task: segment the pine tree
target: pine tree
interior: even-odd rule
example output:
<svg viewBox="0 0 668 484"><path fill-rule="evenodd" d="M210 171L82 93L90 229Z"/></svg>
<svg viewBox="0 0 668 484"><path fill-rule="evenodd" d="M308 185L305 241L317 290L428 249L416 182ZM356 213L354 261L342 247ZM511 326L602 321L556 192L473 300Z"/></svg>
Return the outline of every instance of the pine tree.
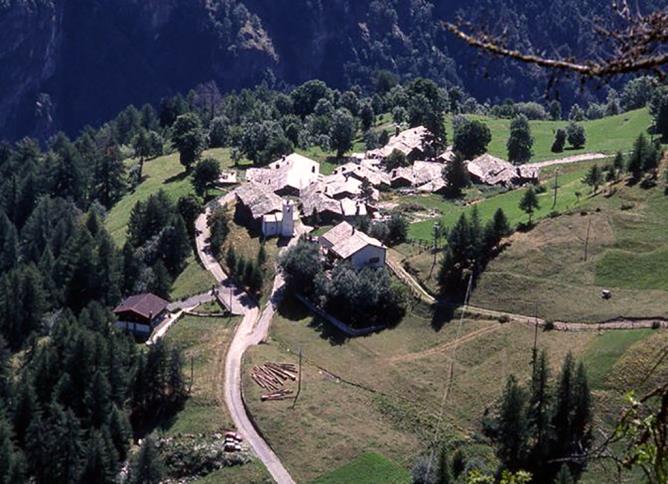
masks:
<svg viewBox="0 0 668 484"><path fill-rule="evenodd" d="M93 375L93 377L88 387L84 400L84 404L86 409L88 422L93 428L99 428L108 422L110 411L110 388L109 383L105 375L98 369Z"/></svg>
<svg viewBox="0 0 668 484"><path fill-rule="evenodd" d="M555 131L555 137L551 149L552 152L557 153L563 152L565 145L567 136L565 129L560 128Z"/></svg>
<svg viewBox="0 0 668 484"><path fill-rule="evenodd" d="M39 412L36 393L31 383L24 378L19 387L19 391L17 399L15 403L12 418L16 441L20 447L24 447L27 430L30 424Z"/></svg>
<svg viewBox="0 0 668 484"><path fill-rule="evenodd" d="M559 472L553 484L576 484L569 469L568 465L564 463L560 468Z"/></svg>
<svg viewBox="0 0 668 484"><path fill-rule="evenodd" d="M583 182L592 187L594 193L598 192L598 188L602 182L603 179L601 171L598 165L594 164L589 170L587 174L583 180Z"/></svg>
<svg viewBox="0 0 668 484"><path fill-rule="evenodd" d="M455 158L447 164L443 170L443 178L446 184L446 189L448 196L455 198L461 197L463 189L470 185L470 181L467 168L463 157L459 155L455 155Z"/></svg>
<svg viewBox="0 0 668 484"><path fill-rule="evenodd" d="M130 441L132 434L129 422L126 415L114 404L112 407L109 419L109 431L113 444L120 459L123 460L127 457Z"/></svg>
<svg viewBox="0 0 668 484"><path fill-rule="evenodd" d="M588 449L591 442L592 405L590 389L585 368L581 361L577 367L575 377L573 391L573 422L572 420L573 434L572 439L577 449Z"/></svg>
<svg viewBox="0 0 668 484"><path fill-rule="evenodd" d="M111 484L115 482L115 469L116 465L113 459L113 454L108 447L101 432L93 430L86 446L87 452L84 464L79 481L81 483Z"/></svg>
<svg viewBox="0 0 668 484"><path fill-rule="evenodd" d="M26 431L24 447L27 459L30 464L30 469L38 482L49 482L48 476L49 474L49 467L51 463L51 443L49 438L44 438L50 436L46 423L40 413L36 413L33 417Z"/></svg>
<svg viewBox="0 0 668 484"><path fill-rule="evenodd" d="M165 266L173 277L177 275L183 270L187 257L192 253L192 249L189 236L182 217L179 215L175 215L171 226L167 227L162 233L158 243L158 251Z"/></svg>
<svg viewBox="0 0 668 484"><path fill-rule="evenodd" d="M135 463L132 468L130 480L131 484L160 484L164 474L163 465L158 451L152 439L149 435L144 440Z"/></svg>
<svg viewBox="0 0 668 484"><path fill-rule="evenodd" d="M141 272L141 262L137 256L136 256L134 247L127 241L123 246L121 255L122 259L122 275L123 275L121 287L122 287L122 293L127 295L133 293L136 283L140 276Z"/></svg>
<svg viewBox="0 0 668 484"><path fill-rule="evenodd" d="M50 406L50 418L48 423L49 433L48 441L50 449L49 454L52 460L47 469L49 476L49 482L68 484L76 484L80 470L83 454L82 436L79 421L70 408L66 412L58 403Z"/></svg>
<svg viewBox="0 0 668 484"><path fill-rule="evenodd" d="M265 244L261 243L258 251L257 260L257 265L260 267L264 265L267 259L266 249L265 248Z"/></svg>
<svg viewBox="0 0 668 484"><path fill-rule="evenodd" d="M256 265L252 260L248 260L245 265L243 273L242 278L244 285L250 288L252 287L253 272Z"/></svg>
<svg viewBox="0 0 668 484"><path fill-rule="evenodd" d="M13 484L23 482L22 457L19 450L15 448L12 437L11 427L3 412L0 409L0 484Z"/></svg>
<svg viewBox="0 0 668 484"><path fill-rule="evenodd" d="M502 400L498 418L498 431L496 437L497 453L506 468L514 472L523 468L526 463L528 439L528 424L526 412L526 394L518 384L515 378L512 374L507 381Z"/></svg>
<svg viewBox="0 0 668 484"><path fill-rule="evenodd" d="M532 445L530 452L530 457L531 468L535 477L545 476L545 462L549 456L549 447L551 435L550 421L551 409L551 390L549 384L549 366L544 349L539 355L535 355L533 364L528 411L528 426L531 437Z"/></svg>
<svg viewBox="0 0 668 484"><path fill-rule="evenodd" d="M573 358L570 351L564 359L561 370L556 395L555 405L552 420L552 425L554 429L554 441L552 445L554 449L552 457L562 457L568 454L573 433L574 388L574 365Z"/></svg>
<svg viewBox="0 0 668 484"><path fill-rule="evenodd" d="M4 241L1 247L0 258L0 272L6 272L16 267L19 262L19 242L17 230L13 224L7 220L7 229L4 235Z"/></svg>
<svg viewBox="0 0 668 484"><path fill-rule="evenodd" d="M237 258L236 253L233 246L230 246L226 254L226 256L225 260L227 268L230 273L234 273L236 271L237 263Z"/></svg>
<svg viewBox="0 0 668 484"><path fill-rule="evenodd" d="M149 287L149 291L165 299L169 299L169 295L172 285L172 277L162 261L158 260L152 267L153 274L153 278Z"/></svg>
<svg viewBox="0 0 668 484"><path fill-rule="evenodd" d="M634 143L633 150L629 157L627 169L631 174L633 181L638 181L642 175L644 164L649 148L649 144L643 134L640 134Z"/></svg>
<svg viewBox="0 0 668 484"><path fill-rule="evenodd" d="M173 403L178 405L186 395L186 385L183 377L182 364L182 359L180 351L176 348L172 348L168 363L169 367L167 371L167 382L168 386L171 390L171 396Z"/></svg>
<svg viewBox="0 0 668 484"><path fill-rule="evenodd" d="M510 124L510 135L507 143L508 157L511 162L515 164L522 164L528 162L531 158L533 154L532 148L533 146L533 139L527 118L523 115L517 115Z"/></svg>
<svg viewBox="0 0 668 484"><path fill-rule="evenodd" d="M524 194L519 204L519 208L529 215L529 220L528 222L531 226L533 213L536 209L540 208L537 196L533 187L529 187Z"/></svg>
<svg viewBox="0 0 668 484"><path fill-rule="evenodd" d="M624 155L623 155L621 151L618 151L613 161L613 167L615 174L615 179L619 179L620 174L624 171L625 167Z"/></svg>

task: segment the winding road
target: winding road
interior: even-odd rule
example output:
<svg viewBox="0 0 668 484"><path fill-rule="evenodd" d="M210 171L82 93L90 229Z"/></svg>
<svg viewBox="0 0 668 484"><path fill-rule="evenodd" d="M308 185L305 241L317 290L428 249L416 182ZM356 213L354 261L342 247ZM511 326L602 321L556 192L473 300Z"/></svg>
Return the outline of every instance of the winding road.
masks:
<svg viewBox="0 0 668 484"><path fill-rule="evenodd" d="M276 482L280 484L291 484L295 482L272 449L257 431L250 419L243 400L241 376L243 355L249 347L259 344L266 339L272 318L282 298L284 281L281 275L277 272L269 302L261 314L256 301L242 290L237 287L224 271L211 252L209 244L210 232L207 222L212 207L208 207L196 220L196 243L198 255L203 265L214 277L219 284L219 300L235 314L242 314L243 318L236 331L225 356L223 391L225 403L238 432L243 436ZM288 245L294 244L305 230L303 225L297 224L297 234L290 241ZM220 199L219 203L223 205L231 201L234 195L228 194Z"/></svg>

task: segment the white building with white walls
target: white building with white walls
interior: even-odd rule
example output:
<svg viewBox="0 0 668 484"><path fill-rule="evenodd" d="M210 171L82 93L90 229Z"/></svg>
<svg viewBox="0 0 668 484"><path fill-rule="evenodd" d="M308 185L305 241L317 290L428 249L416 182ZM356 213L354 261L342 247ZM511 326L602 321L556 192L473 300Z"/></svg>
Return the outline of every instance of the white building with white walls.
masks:
<svg viewBox="0 0 668 484"><path fill-rule="evenodd" d="M265 215L262 217L262 232L263 236L268 237L276 236L281 237L292 237L294 234L294 228L298 215L295 204L289 200L284 200L282 206L282 211Z"/></svg>

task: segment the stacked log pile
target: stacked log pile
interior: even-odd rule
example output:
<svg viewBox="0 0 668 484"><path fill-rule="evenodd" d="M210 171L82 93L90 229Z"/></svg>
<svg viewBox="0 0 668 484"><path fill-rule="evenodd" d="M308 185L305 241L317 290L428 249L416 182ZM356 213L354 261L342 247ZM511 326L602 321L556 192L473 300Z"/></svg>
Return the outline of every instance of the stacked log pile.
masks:
<svg viewBox="0 0 668 484"><path fill-rule="evenodd" d="M258 386L269 392L261 396L262 401L273 400L282 400L292 393L292 390L282 388L287 381L295 381L297 377L297 372L295 364L266 362L262 365L253 367L251 373L251 377Z"/></svg>

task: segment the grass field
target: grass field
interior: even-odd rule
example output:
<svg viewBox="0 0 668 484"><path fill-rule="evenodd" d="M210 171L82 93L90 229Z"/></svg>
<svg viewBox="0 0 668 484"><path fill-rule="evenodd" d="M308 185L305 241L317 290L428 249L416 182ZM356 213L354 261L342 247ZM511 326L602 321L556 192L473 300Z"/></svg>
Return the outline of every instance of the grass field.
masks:
<svg viewBox="0 0 668 484"><path fill-rule="evenodd" d="M315 480L313 484L405 484L411 482L411 477L407 470L397 465L393 462L378 454L374 453L364 453L360 457L341 467Z"/></svg>
<svg viewBox="0 0 668 484"><path fill-rule="evenodd" d="M186 376L190 378L190 366L192 361L194 376L191 395L182 411L178 413L175 419L167 424L165 431L169 436L181 433L210 433L234 428L222 398L222 358L240 319L186 316L178 321L167 333L166 340L182 350Z"/></svg>
<svg viewBox="0 0 668 484"><path fill-rule="evenodd" d="M457 437L469 442L480 430L480 419L486 407L497 398L508 375L514 373L522 380L528 377L534 332L528 327L491 321L465 319L460 331L456 322L435 323L428 308L418 305L396 328L361 338L346 340L333 333L292 304L287 304L273 321L269 343L251 349L244 361L244 390L248 406L268 440L299 483L319 478L369 452L379 453L407 471L432 438ZM296 362L299 347L304 355L302 390L294 411L290 401L260 402L260 390L247 375L251 367L266 361ZM539 334L539 346L548 350L553 371L557 372L563 357L570 349L577 357L584 354L597 336L592 333L568 333L547 332ZM439 422L438 415L450 362L455 359L455 384L444 409L443 420Z"/></svg>
<svg viewBox="0 0 668 484"><path fill-rule="evenodd" d="M198 261L197 256L193 254L188 258L186 267L174 281L170 295L173 300L185 299L187 297L201 293L212 287L216 282L211 273L204 269Z"/></svg>
<svg viewBox="0 0 668 484"><path fill-rule="evenodd" d="M225 352L240 318L223 318L186 316L177 322L167 334L166 339L182 350L185 372L189 380L192 361L193 376L191 394L182 410L170 421L165 423L161 430L166 436L178 438L179 434L203 434L208 436L214 433L235 429L223 400L222 389L223 376L222 371ZM202 484L223 482L236 483L248 483L273 482L263 465L256 459L249 463L221 469L195 481Z"/></svg>
<svg viewBox="0 0 668 484"><path fill-rule="evenodd" d="M483 222L491 219L495 211L501 207L512 226L528 221L528 215L519 208L519 203L525 191L524 189L518 189L481 199L478 203L466 205L457 204L437 195L428 195L407 197L406 200L439 211L443 214L439 219L430 219L411 224L409 228L409 238L414 239L432 241L433 225L438 220L442 227L452 227L457 221L462 213L469 215L475 205ZM548 188L545 192L538 195L540 207L533 213L533 220L539 220L548 216L553 212L564 212L584 203L592 190L581 181L593 162L586 162L573 165L562 167L558 180L557 204L553 207L553 196L551 172L546 171L542 183ZM599 160L599 165L604 163Z"/></svg>
<svg viewBox="0 0 668 484"><path fill-rule="evenodd" d="M194 192L190 177L185 175L184 167L180 164L178 152L145 162L144 169L144 178L141 184L132 192L125 195L110 211L105 221L106 228L110 233L114 241L118 246L122 246L127 236L127 226L131 210L138 201L142 201L160 190L164 190L171 199L175 201L180 197ZM205 151L202 155L203 158L211 157L217 159L223 169L228 169L234 166L230 156L231 150L227 148L217 148Z"/></svg>
<svg viewBox="0 0 668 484"><path fill-rule="evenodd" d="M668 292L664 268L668 266L668 240L665 236L668 231L668 199L660 189L645 190L620 185L615 195L609 198L600 196L590 200L582 207L586 214L574 213L543 221L528 233L516 233L510 240L510 247L491 262L480 278L472 297L472 303L485 307L528 314L532 314L537 309L540 316L549 319L572 321L602 321L620 316L637 317L668 317ZM612 290L612 298L604 301L599 295L603 288ZM590 233L587 260L583 260L588 228Z"/></svg>
<svg viewBox="0 0 668 484"><path fill-rule="evenodd" d="M588 369L589 383L593 389L599 389L604 388L606 379L615 363L631 346L653 334L654 330L630 330L628 331L618 331L603 333L597 336L589 345L583 357L583 361Z"/></svg>
<svg viewBox="0 0 668 484"><path fill-rule="evenodd" d="M534 141L532 162L566 157L589 152L600 152L612 154L618 151L628 151L639 134L646 131L651 124L651 116L646 108L596 120L586 121L581 122L586 131L587 143L581 150L567 149L561 153L552 153L551 149L556 128L566 128L568 121L529 121ZM482 116L471 116L486 123L492 134L492 140L488 147L488 151L495 156L507 159L507 150L506 145L509 135L511 119L501 119ZM448 140L452 141L451 119L447 119L446 125Z"/></svg>

